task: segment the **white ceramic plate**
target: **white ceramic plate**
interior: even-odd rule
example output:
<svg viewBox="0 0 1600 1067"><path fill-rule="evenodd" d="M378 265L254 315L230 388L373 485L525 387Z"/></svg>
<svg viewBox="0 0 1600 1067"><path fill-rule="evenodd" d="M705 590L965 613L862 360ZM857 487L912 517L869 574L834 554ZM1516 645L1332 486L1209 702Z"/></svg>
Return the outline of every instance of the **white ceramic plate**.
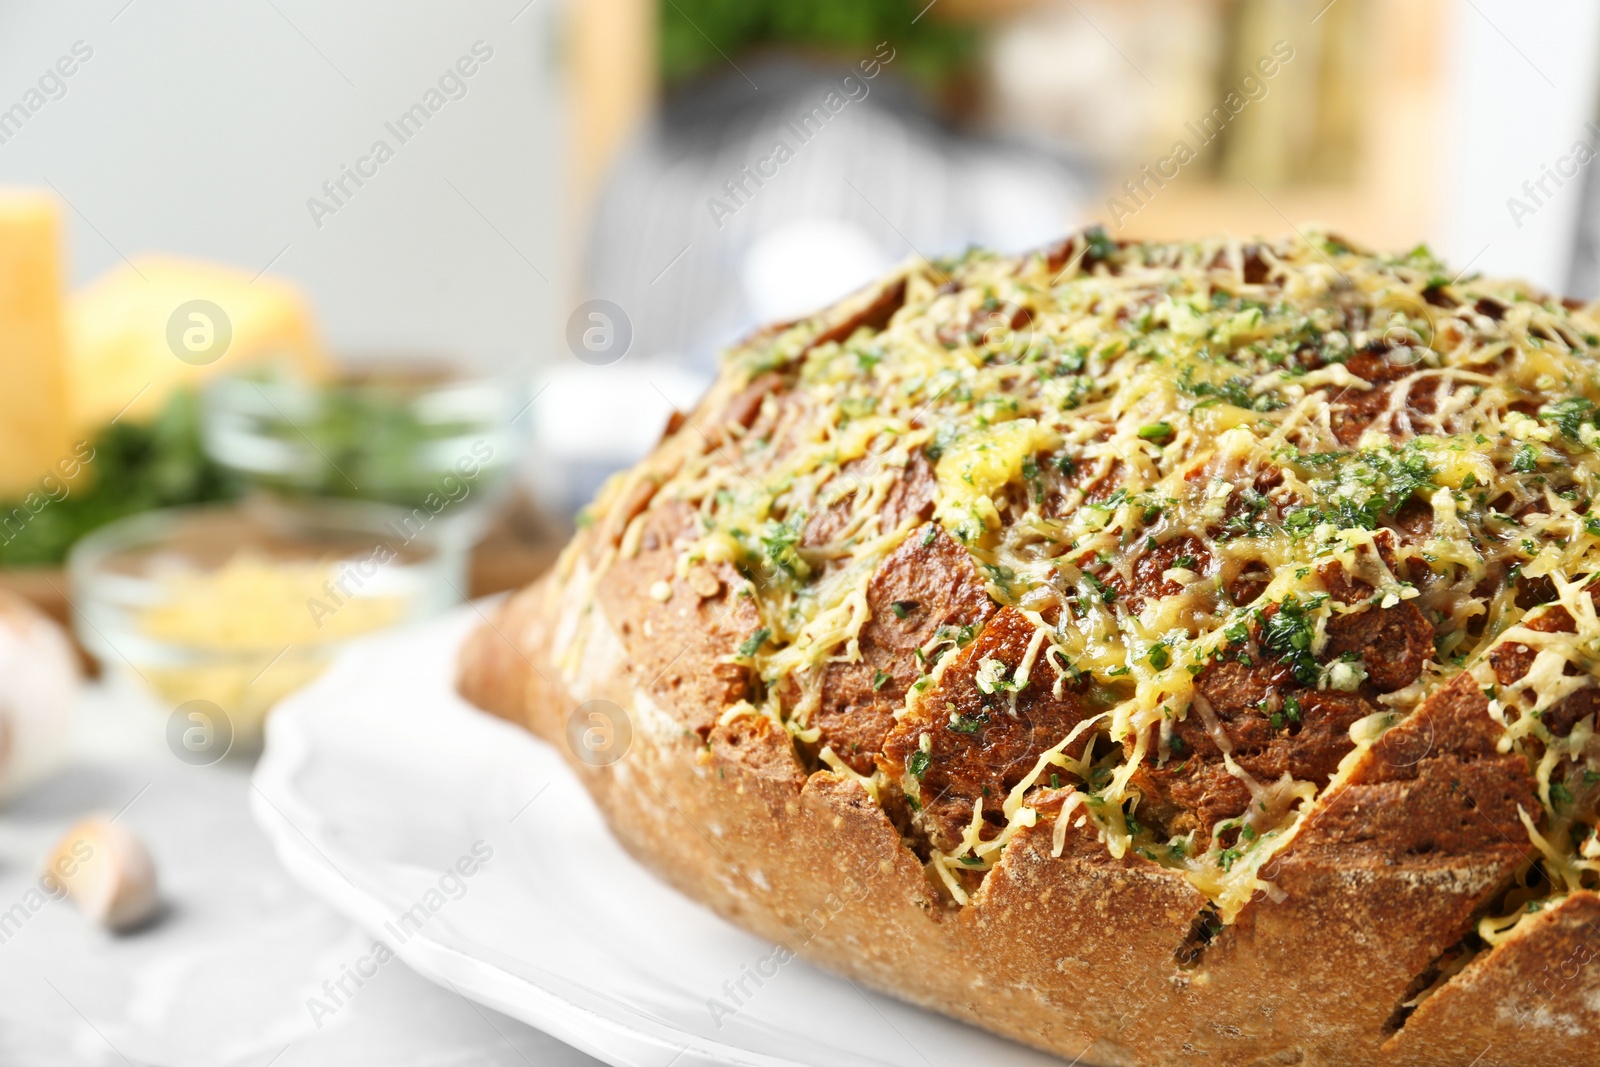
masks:
<svg viewBox="0 0 1600 1067"><path fill-rule="evenodd" d="M469 606L438 622L388 635L350 649L323 677L273 711L252 798L256 817L291 874L386 944L412 969L612 1064L645 1067L709 1064L905 1065L975 1062L1002 1067L1059 1063L1049 1057L867 991L798 960L778 965L774 947L735 928L658 881L615 844L593 804L553 750L520 730L467 706L451 689L456 648L480 615ZM777 972L757 985L750 972ZM375 973L376 958L356 968Z"/></svg>

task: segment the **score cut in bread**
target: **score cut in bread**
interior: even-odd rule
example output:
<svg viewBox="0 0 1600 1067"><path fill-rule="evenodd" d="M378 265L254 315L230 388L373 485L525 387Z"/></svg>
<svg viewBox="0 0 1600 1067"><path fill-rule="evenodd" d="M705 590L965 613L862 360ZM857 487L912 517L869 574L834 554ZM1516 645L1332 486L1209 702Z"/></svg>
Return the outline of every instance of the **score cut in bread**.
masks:
<svg viewBox="0 0 1600 1067"><path fill-rule="evenodd" d="M1119 244L1094 230L1016 259L975 251L953 261L918 261L816 317L764 330L728 352L718 383L646 459L605 486L553 574L509 599L463 649L459 682L468 698L563 747L624 845L668 882L735 922L851 979L1070 1059L1101 1064L1529 1064L1592 1062L1600 1045L1600 879L1597 613L1600 325L1594 309L1510 282L1456 276L1425 250L1379 256L1325 234L1273 243ZM628 720L602 753L568 742L568 718L589 701L606 701Z"/></svg>

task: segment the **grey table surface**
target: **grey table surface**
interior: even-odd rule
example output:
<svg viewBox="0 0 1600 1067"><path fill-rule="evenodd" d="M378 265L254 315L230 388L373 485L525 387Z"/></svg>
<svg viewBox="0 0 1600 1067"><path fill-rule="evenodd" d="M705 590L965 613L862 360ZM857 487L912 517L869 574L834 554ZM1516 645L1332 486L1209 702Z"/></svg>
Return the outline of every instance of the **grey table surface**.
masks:
<svg viewBox="0 0 1600 1067"><path fill-rule="evenodd" d="M388 1064L416 1067L470 1064L564 1066L599 1062L516 1020L477 1005L391 961L330 1013L313 1011L311 1003L349 962L371 953L373 939L289 878L249 814L250 764L230 758L210 767L187 766L166 749L161 715L128 693L92 686L78 709L73 762L0 807L0 917L13 916L0 924L0 1063L8 1067L65 1064L182 1067L313 1067L317 1065ZM14 911L38 883L39 869L50 848L78 818L94 812L113 814L147 844L157 867L165 910L142 931L115 937L96 928L68 901Z"/></svg>

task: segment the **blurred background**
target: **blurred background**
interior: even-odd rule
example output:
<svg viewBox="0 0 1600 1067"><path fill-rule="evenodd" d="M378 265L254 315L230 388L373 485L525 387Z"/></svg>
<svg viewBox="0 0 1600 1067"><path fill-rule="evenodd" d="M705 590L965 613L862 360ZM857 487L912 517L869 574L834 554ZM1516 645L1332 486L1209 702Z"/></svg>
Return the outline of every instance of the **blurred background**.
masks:
<svg viewBox="0 0 1600 1067"><path fill-rule="evenodd" d="M153 737L186 769L216 764L218 778L186 782L146 827L158 859L204 871L181 829L202 794L217 833L244 826L243 779L271 704L315 676L348 641L528 581L546 567L599 482L649 449L673 410L690 408L715 373L718 350L763 323L814 311L908 256L938 257L978 244L1016 252L1095 223L1117 239L1284 235L1311 222L1381 250L1428 244L1460 271L1514 274L1580 298L1600 296L1600 24L1600 7L1568 0L894 0L344 0L4 2L0 2L0 712L2 890L23 885L67 818L117 791L75 769ZM52 961L77 928L55 917L31 952ZM14 1010L0 1029L0 1051L36 1050ZM420 988L400 994L382 1027L400 1026ZM198 1062L233 1062L201 1041ZM270 866L263 845L237 862Z"/></svg>

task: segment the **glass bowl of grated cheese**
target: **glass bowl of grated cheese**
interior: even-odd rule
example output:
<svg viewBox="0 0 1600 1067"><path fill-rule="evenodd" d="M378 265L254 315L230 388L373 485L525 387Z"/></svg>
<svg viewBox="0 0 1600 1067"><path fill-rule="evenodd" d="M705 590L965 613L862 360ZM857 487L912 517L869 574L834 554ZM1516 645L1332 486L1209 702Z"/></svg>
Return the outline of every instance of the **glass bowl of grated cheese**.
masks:
<svg viewBox="0 0 1600 1067"><path fill-rule="evenodd" d="M441 546L430 530L405 522L409 514L375 504L320 502L314 509L255 497L235 506L182 508L148 513L113 523L80 540L68 558L76 630L81 642L112 672L148 688L169 714L188 708L178 720L204 724L202 736L183 729L167 740L201 737L196 762L209 752L248 755L260 749L265 715L280 699L317 676L346 644L364 635L432 615L458 601L464 564L459 554Z"/></svg>

